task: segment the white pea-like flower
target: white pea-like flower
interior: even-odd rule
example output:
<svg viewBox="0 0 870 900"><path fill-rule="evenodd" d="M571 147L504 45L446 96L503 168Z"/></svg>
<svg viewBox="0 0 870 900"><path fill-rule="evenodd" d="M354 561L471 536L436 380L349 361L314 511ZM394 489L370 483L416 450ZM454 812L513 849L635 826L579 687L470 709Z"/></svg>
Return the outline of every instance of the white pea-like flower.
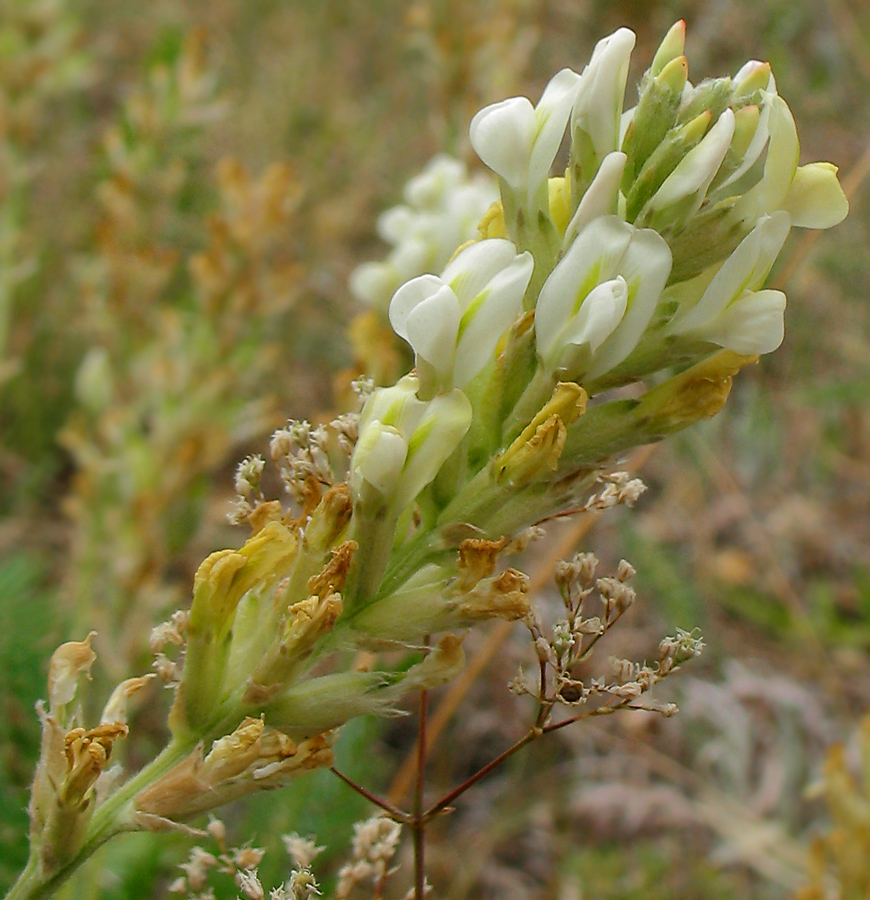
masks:
<svg viewBox="0 0 870 900"><path fill-rule="evenodd" d="M514 97L485 107L473 117L470 128L471 143L481 160L507 183L529 206L533 205L541 187L546 181L563 137L580 79L577 73L565 68L555 75L548 84L536 107L526 97Z"/></svg>
<svg viewBox="0 0 870 900"><path fill-rule="evenodd" d="M434 390L465 386L484 368L493 355L499 339L521 311L523 297L532 274L533 260L530 253L517 254L514 244L504 239L487 239L468 246L446 267L440 276L426 275L413 279L398 289L390 305L390 320L394 330L415 349L418 374L424 384L424 393L431 394Z"/></svg>
<svg viewBox="0 0 870 900"><path fill-rule="evenodd" d="M563 240L563 248L568 246L581 231L596 218L607 215L612 215L617 212L619 199L619 188L627 160L626 154L615 150L604 157L592 182L584 193L573 216L567 226Z"/></svg>
<svg viewBox="0 0 870 900"><path fill-rule="evenodd" d="M663 238L651 229L638 229L615 216L604 216L593 220L577 237L544 284L535 309L536 347L546 370L563 370L568 378L596 378L622 362L634 348L647 326L670 273L671 253Z"/></svg>
<svg viewBox="0 0 870 900"><path fill-rule="evenodd" d="M848 201L837 178L837 167L829 162L815 162L797 168L794 178L780 207L791 215L793 226L826 230L842 221L848 213L849 206Z"/></svg>
<svg viewBox="0 0 870 900"><path fill-rule="evenodd" d="M761 354L771 352L779 346L784 336L783 314L786 306L786 296L780 291L761 288L787 237L792 221L788 213L779 211L762 219L723 264L694 306L681 310L668 326L669 333L714 343L742 354Z"/></svg>
<svg viewBox="0 0 870 900"><path fill-rule="evenodd" d="M354 297L368 305L385 311L394 292L405 282L421 274L439 272L460 245L476 237L478 222L499 195L496 186L490 177L482 172L470 177L463 162L441 153L432 159L423 170L406 184L404 191L404 203L391 208L380 215L377 222L378 235L393 248L384 260L361 263L350 275L349 286Z"/></svg>
<svg viewBox="0 0 870 900"><path fill-rule="evenodd" d="M359 500L373 490L400 512L431 482L467 432L471 422L472 410L467 398L458 388L425 401L417 396L420 384L417 376L407 375L392 387L378 389L369 397L361 414L358 439L350 464L350 483L354 496Z"/></svg>
<svg viewBox="0 0 870 900"><path fill-rule="evenodd" d="M572 112L572 137L576 142L582 137L590 144L596 160L596 167L609 154L619 149L620 128L630 56L636 41L635 33L627 28L621 28L597 43L589 63L582 73Z"/></svg>

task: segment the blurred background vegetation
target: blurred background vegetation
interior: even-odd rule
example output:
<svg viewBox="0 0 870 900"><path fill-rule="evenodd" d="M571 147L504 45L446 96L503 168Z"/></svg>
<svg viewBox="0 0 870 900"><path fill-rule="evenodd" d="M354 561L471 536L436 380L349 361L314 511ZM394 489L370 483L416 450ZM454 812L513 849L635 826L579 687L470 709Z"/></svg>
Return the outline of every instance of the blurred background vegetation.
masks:
<svg viewBox="0 0 870 900"><path fill-rule="evenodd" d="M4 889L26 859L27 789L38 750L34 702L43 694L48 657L58 642L97 630L94 707L115 680L147 670L149 629L186 600L197 563L213 548L241 543L244 535L226 524L234 465L289 417L314 417L333 406L335 374L353 364L345 324L357 310L345 285L355 264L383 254L374 221L429 158L444 149L472 163L466 126L481 105L521 92L533 97L562 65L581 69L598 39L624 24L639 33L629 83L636 82L663 33L677 17L687 19L690 78L734 72L746 58L768 59L799 124L803 162L827 158L839 165L853 214L832 233L794 235L771 281L789 294L786 344L740 378L721 416L629 461L651 487L637 511L557 526L526 562L547 605L554 559L584 547L612 565L624 555L638 568L639 606L609 652L644 656L666 630L701 625L710 649L673 687L683 713L665 722L639 714L553 735L461 801L459 809L432 829L431 874L437 897L648 900L652 898L865 898L870 890L870 740L858 724L870 707L870 332L867 178L870 165L870 9L860 0L373 0L357 3L304 0L157 0L145 5L93 0L0 0L0 875ZM526 648L499 626L466 642L477 676L448 689L430 777L445 787L485 762L521 733L527 712L504 688ZM282 831L313 832L337 854L367 807L335 778L324 773L225 813L232 838L271 848ZM190 849L187 839L144 836L111 844L68 889L68 897L160 898ZM414 725L400 721L352 724L337 742L348 773L399 800ZM125 763L136 766L159 746L166 698L157 689L136 717Z"/></svg>

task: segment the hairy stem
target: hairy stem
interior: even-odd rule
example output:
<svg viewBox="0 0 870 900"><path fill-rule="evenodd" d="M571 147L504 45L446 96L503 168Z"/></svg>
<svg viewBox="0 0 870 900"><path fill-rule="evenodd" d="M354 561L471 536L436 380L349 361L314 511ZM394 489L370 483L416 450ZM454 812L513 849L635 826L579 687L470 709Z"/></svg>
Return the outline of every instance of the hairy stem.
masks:
<svg viewBox="0 0 870 900"><path fill-rule="evenodd" d="M95 812L90 824L87 837L76 857L56 872L46 873L40 871L38 848L33 851L27 865L7 895L5 900L41 900L52 896L93 853L114 836L125 831L137 830L130 817L134 798L144 789L180 762L193 748L197 742L174 740L149 764L105 800Z"/></svg>

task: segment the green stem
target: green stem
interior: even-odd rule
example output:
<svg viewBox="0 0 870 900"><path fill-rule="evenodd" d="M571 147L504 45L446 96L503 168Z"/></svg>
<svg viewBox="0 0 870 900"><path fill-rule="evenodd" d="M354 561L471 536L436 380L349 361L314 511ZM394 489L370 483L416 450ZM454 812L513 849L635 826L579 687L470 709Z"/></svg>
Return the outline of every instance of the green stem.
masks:
<svg viewBox="0 0 870 900"><path fill-rule="evenodd" d="M519 399L504 424L502 433L506 445L510 444L534 418L545 404L549 401L553 393L557 380L551 372L538 368L532 379Z"/></svg>
<svg viewBox="0 0 870 900"><path fill-rule="evenodd" d="M25 868L7 895L5 900L22 900L43 895L37 893L42 884L38 870L38 856L32 852Z"/></svg>
<svg viewBox="0 0 870 900"><path fill-rule="evenodd" d="M353 538L357 541L358 545L343 594L343 602L348 610L355 611L368 605L377 594L391 557L395 538L398 518L387 505L383 505L371 516L360 515L354 526Z"/></svg>
<svg viewBox="0 0 870 900"><path fill-rule="evenodd" d="M43 900L52 896L95 851L114 836L125 831L137 830L129 818L133 800L144 788L158 779L189 754L197 742L189 739L184 741L173 740L154 760L107 798L95 812L90 824L85 842L76 857L56 872L49 874L40 872L38 848L32 852L27 865L7 895L5 900Z"/></svg>
<svg viewBox="0 0 870 900"><path fill-rule="evenodd" d="M388 566L382 580L376 597L372 596L371 600L387 596L403 584L406 580L434 557L438 552L446 552L447 547L440 547L436 532L426 531L416 536L406 544L402 546L396 554L395 562Z"/></svg>

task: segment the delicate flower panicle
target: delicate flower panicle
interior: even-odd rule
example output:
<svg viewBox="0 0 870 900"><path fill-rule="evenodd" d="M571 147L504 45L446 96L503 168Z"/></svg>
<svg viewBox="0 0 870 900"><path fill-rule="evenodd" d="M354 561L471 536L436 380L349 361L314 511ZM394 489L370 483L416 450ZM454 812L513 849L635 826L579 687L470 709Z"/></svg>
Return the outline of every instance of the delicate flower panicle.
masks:
<svg viewBox="0 0 870 900"><path fill-rule="evenodd" d="M297 868L310 868L315 858L326 848L318 845L312 837L304 838L295 833L282 835L282 840L288 855Z"/></svg>
<svg viewBox="0 0 870 900"><path fill-rule="evenodd" d="M249 846L231 847L227 845L225 828L220 820L211 818L206 832L216 841L220 854L216 856L197 845L193 847L188 861L179 867L186 873L174 881L169 888L170 893L186 894L193 900L207 900L214 897L214 888L208 884L210 872L231 877L240 893L247 900L264 900L266 892L259 875L258 869L265 855L265 850ZM323 848L314 846L314 842L304 840L295 835L284 836L295 867L287 881L269 891L269 900L309 900L320 895L319 886L309 867L312 860ZM309 860L305 863L301 862L302 857ZM290 850L291 845L299 855Z"/></svg>
<svg viewBox="0 0 870 900"><path fill-rule="evenodd" d="M599 480L606 485L602 490L591 496L583 508L589 510L603 510L612 508L618 505L625 505L631 508L646 490L646 487L641 479L630 477L629 473L622 471L601 474Z"/></svg>
<svg viewBox="0 0 870 900"><path fill-rule="evenodd" d="M533 687L521 668L508 685L512 693L536 697L545 722L552 708L559 704L583 710L579 717L609 714L622 708L645 708L670 716L677 711L673 704L646 700L640 705L636 702L661 680L677 670L679 664L699 654L704 644L696 634L678 630L676 637L664 639L660 644L658 661L653 665L620 659L611 659L611 679L598 676L581 681L575 671L590 655L600 639L614 626L636 599L635 591L629 584L636 571L625 559L620 561L615 576L595 577L599 561L592 553L579 553L569 562L557 565L556 579L566 615L555 621L548 636L535 613L525 619L533 641L541 672L538 687ZM590 615L587 607L596 593L604 608L602 613Z"/></svg>
<svg viewBox="0 0 870 900"><path fill-rule="evenodd" d="M352 860L339 871L338 882L335 892L336 900L344 900L349 897L355 886L370 879L376 890L382 890L385 881L393 871L389 867L397 849L402 827L397 823L382 816L376 816L372 818L354 825L353 851Z"/></svg>
<svg viewBox="0 0 870 900"><path fill-rule="evenodd" d="M262 497L260 485L265 462L261 455L253 455L245 458L237 467L234 482L234 486L237 493L247 498L253 494Z"/></svg>
<svg viewBox="0 0 870 900"><path fill-rule="evenodd" d="M286 489L295 502L304 507L310 502L313 490L317 491L343 481L347 476L348 466L358 435L359 414L347 413L335 418L326 425L313 426L307 421L290 421L287 426L275 432L270 443L270 454L280 473Z"/></svg>

